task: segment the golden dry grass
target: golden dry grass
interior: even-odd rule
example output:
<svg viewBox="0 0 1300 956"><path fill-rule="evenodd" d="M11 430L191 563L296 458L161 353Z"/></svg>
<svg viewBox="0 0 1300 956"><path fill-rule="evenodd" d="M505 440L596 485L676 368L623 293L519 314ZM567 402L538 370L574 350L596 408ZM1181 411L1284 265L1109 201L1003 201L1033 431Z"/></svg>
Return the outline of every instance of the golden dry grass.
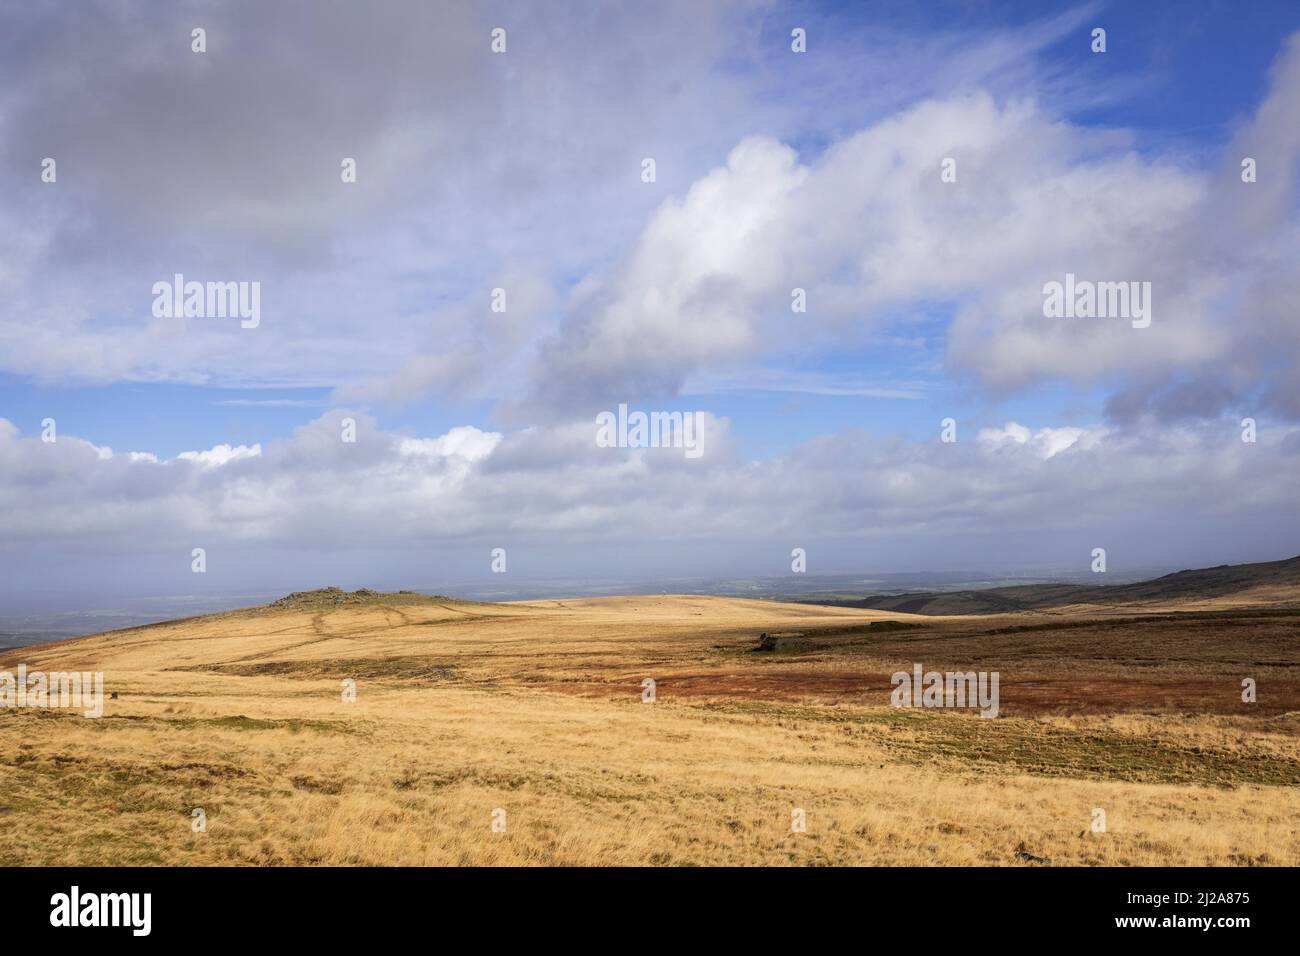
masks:
<svg viewBox="0 0 1300 956"><path fill-rule="evenodd" d="M60 711L0 711L0 864L1026 864L1018 849L1064 864L1295 864L1300 861L1300 755L1294 618L1258 618L1230 626L1190 620L1055 628L1037 618L920 619L898 614L718 598L665 596L484 605L410 598L357 606L254 610L120 632L10 653L0 668L103 670L110 700L100 721ZM1004 718L888 707L889 673L912 662L1003 671ZM761 631L793 636L777 654L751 653ZM1239 703L1241 674L1260 680L1260 704ZM1105 809L1107 833L1090 832L1093 808ZM641 702L641 681L657 680L658 700ZM342 701L342 679L357 680L357 702ZM205 810L208 830L192 833L191 810ZM806 812L807 832L791 832L793 809ZM491 830L496 809L505 810L505 833ZM898 630L877 620L923 625Z"/></svg>

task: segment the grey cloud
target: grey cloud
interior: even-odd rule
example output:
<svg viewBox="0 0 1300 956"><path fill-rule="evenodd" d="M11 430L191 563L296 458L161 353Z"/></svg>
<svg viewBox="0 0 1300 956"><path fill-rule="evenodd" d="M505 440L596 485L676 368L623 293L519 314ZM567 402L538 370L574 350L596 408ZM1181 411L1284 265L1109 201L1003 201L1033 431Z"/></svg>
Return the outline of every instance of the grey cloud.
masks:
<svg viewBox="0 0 1300 956"><path fill-rule="evenodd" d="M689 460L677 449L636 450L594 447L594 421L495 435L464 427L433 439L385 433L361 414L357 444L341 443L337 410L300 429L293 438L221 463L129 461L122 451L107 459L92 446L67 435L48 445L0 421L0 496L5 562L19 562L27 555L91 549L123 556L201 541L213 545L265 541L280 547L339 552L360 547L403 552L426 542L507 542L560 549L620 543L690 547L692 542L746 541L766 554L814 540L833 553L911 538L934 550L949 542L982 543L991 561L1005 536L1018 535L1049 551L1080 540L1131 554L1167 534L1186 541L1192 515L1208 549L1225 526L1278 543L1300 532L1291 486L1300 458L1296 430L1265 421L1257 444L1244 444L1233 418L1187 428L1082 429L1032 432L1017 426L953 444L886 441L855 430L823 436L774 459L754 461L739 454L726 437L726 420L709 420L703 458Z"/></svg>

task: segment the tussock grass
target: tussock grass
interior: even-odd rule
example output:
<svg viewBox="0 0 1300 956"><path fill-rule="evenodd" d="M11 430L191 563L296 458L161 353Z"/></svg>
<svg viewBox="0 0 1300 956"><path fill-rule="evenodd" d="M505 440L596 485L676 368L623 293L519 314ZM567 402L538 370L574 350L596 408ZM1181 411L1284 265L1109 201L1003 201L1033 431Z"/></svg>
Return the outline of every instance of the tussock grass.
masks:
<svg viewBox="0 0 1300 956"><path fill-rule="evenodd" d="M22 650L28 668L103 670L108 691L103 720L39 709L0 713L0 864L472 864L974 864L1027 865L1025 853L1066 865L1294 865L1300 861L1300 695L1288 680L1297 665L1293 623L1259 616L1219 634L1170 622L1142 624L1141 642L1126 627L1038 630L1009 618L927 621L900 614L712 598L670 596L466 606L421 600L295 607L197 619ZM1002 669L1005 717L889 708L889 672L909 661L975 667ZM811 645L796 655L749 654L761 632L807 635ZM1253 711L1233 704L1242 665L1260 680L1261 704ZM1092 808L1106 810L1108 833L1090 833ZM644 677L657 680L657 702L640 702ZM808 832L791 832L791 810L807 812ZM357 681L356 703L341 700L344 677ZM192 833L192 810L206 813L207 833ZM506 833L491 831L497 809L506 811ZM876 621L925 624L919 628L869 627ZM1122 693L1097 696L1123 675Z"/></svg>

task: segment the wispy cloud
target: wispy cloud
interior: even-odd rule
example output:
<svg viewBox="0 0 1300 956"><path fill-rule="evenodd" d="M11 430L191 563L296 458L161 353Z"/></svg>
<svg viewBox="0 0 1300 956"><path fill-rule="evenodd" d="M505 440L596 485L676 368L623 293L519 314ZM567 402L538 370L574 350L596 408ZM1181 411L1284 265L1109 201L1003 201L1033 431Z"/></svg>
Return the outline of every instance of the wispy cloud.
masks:
<svg viewBox="0 0 1300 956"><path fill-rule="evenodd" d="M298 407L305 408L325 406L326 402L322 399L226 399L212 402L212 404L219 406L250 407Z"/></svg>
<svg viewBox="0 0 1300 956"><path fill-rule="evenodd" d="M882 384L853 377L821 372L763 368L728 374L699 375L687 380L682 389L682 395L706 395L753 392L788 393L824 396L877 398L913 400L921 399L932 386L928 383L916 382Z"/></svg>

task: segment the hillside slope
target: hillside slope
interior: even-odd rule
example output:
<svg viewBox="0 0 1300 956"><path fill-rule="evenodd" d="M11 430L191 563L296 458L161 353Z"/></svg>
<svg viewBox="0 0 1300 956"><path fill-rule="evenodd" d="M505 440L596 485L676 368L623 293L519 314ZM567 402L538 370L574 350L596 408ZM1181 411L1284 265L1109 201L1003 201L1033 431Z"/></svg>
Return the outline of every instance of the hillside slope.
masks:
<svg viewBox="0 0 1300 956"><path fill-rule="evenodd" d="M0 865L884 864L1025 865L1025 852L1063 864L1293 865L1300 860L1293 824L1300 815L1300 668L1295 618L1284 613L1224 615L918 617L887 612L715 597L647 596L482 605L428 596L327 591L301 593L268 606L119 631L0 654L0 671L94 670L103 674L103 716L29 706L0 708ZM987 720L971 710L891 707L892 674L915 666L1001 673L999 715ZM1103 837L1086 835L1093 806L1106 807L1111 826ZM1258 703L1241 700L1242 675L1259 682ZM806 811L807 832L792 832L792 810Z"/></svg>
<svg viewBox="0 0 1300 956"><path fill-rule="evenodd" d="M1092 608L1108 610L1127 609L1153 612L1256 608L1300 608L1300 556L1279 561L1179 571L1153 580L1122 585L1028 585L978 590L871 595L856 601L829 602L836 606L928 615L997 614L1070 608L1074 612Z"/></svg>

